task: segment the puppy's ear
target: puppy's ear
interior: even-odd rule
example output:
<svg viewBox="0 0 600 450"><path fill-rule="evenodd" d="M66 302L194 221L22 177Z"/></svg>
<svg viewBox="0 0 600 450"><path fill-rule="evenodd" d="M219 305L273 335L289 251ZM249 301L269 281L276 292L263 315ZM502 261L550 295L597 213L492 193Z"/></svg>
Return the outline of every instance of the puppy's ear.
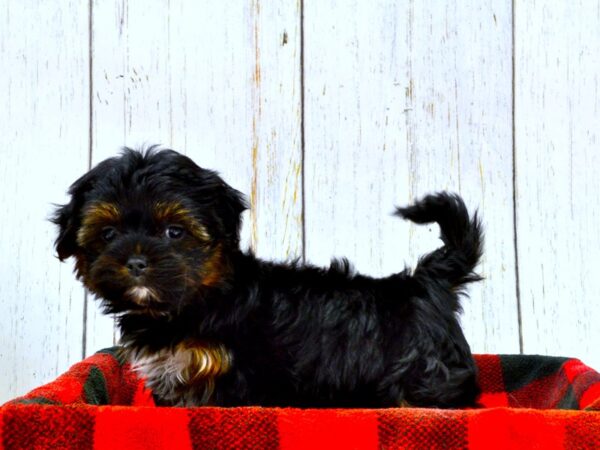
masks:
<svg viewBox="0 0 600 450"><path fill-rule="evenodd" d="M77 227L75 224L74 204L73 199L69 204L58 206L53 216L50 220L59 227L59 234L55 242L55 247L57 251L58 258L62 261L75 254L77 247L76 239Z"/></svg>
<svg viewBox="0 0 600 450"><path fill-rule="evenodd" d="M86 174L71 185L68 192L71 198L69 203L57 207L51 220L54 224L58 225L59 231L58 236L55 242L58 258L62 261L75 254L78 248L77 239L77 233L81 224L81 212L85 199L85 193L92 189L94 177L94 170Z"/></svg>
<svg viewBox="0 0 600 450"><path fill-rule="evenodd" d="M77 241L77 234L81 224L81 218L82 212L86 199L86 194L92 190L98 177L107 172L114 163L115 157L102 162L77 180L70 187L68 193L70 196L70 202L64 205L58 205L50 221L59 226L59 233L55 242L58 258L62 261L71 256L75 255L79 247Z"/></svg>
<svg viewBox="0 0 600 450"><path fill-rule="evenodd" d="M217 203L219 208L218 215L227 234L235 245L239 244L240 231L242 222L241 217L242 212L248 208L244 195L220 179L221 183L222 183L219 190L220 198Z"/></svg>

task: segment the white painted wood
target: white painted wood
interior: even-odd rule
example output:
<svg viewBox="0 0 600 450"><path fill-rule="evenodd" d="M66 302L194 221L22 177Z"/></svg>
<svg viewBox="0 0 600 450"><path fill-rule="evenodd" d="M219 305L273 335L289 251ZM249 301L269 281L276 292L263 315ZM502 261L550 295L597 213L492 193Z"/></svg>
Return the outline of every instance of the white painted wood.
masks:
<svg viewBox="0 0 600 450"><path fill-rule="evenodd" d="M479 209L486 235L484 253L480 271L485 277L484 281L469 288L471 298L463 302L465 312L462 321L469 342L475 352L519 353L519 334L515 283L512 166L512 57L511 32L512 14L510 4L491 1L448 3L445 8L434 8L422 2L415 2L413 11L408 13L409 31L411 35L409 71L411 77L412 107L408 119L410 175L409 189L413 198L431 190L450 189L461 193L470 209ZM415 244L422 236L418 231L410 235L411 244L421 253L424 249Z"/></svg>
<svg viewBox="0 0 600 450"><path fill-rule="evenodd" d="M391 217L394 205L407 202L407 195L403 191L408 179L408 169L406 165L405 92L408 82L404 59L409 49L402 33L406 10L402 3L384 5L353 1L342 4L331 2L305 2L304 21L305 33L304 63L305 73L305 187L306 254L309 261L325 266L332 257L348 257L359 270L376 275L393 272L402 267L409 248L403 237L408 228L398 220Z"/></svg>
<svg viewBox="0 0 600 450"><path fill-rule="evenodd" d="M475 352L519 352L519 337L515 289L512 196L511 69L511 6L492 2L447 3L441 9L423 2L324 2L305 2L305 72L306 252L309 260L325 265L331 256L348 256L360 270L377 276L401 270L406 262L413 266L418 256L439 246L437 227L410 227L389 215L394 205L406 203L429 192L447 189L462 193L471 208L480 207L487 229L486 255L482 267L487 281L470 289L473 299L465 301L463 324Z"/></svg>
<svg viewBox="0 0 600 450"><path fill-rule="evenodd" d="M253 249L259 257L279 259L297 258L302 252L301 129L300 43L300 3L282 2L260 2L256 0L235 4L224 2L205 2L198 14L191 14L188 5L171 9L171 18L180 25L172 30L171 42L186 42L187 46L176 48L171 54L171 64L177 68L171 87L173 123L175 129L172 142L174 147L183 149L202 166L218 170L227 182L245 194L249 201L250 211L246 212L241 244Z"/></svg>
<svg viewBox="0 0 600 450"><path fill-rule="evenodd" d="M53 245L57 230L48 220L53 210L53 204L67 201L65 180L75 177L87 164L88 126L88 81L87 4L73 1L63 3L61 8L44 1L13 2L0 8L0 89L2 100L0 111L0 133L3 142L0 148L0 203L2 207L2 229L0 239L0 343L0 404L37 386L50 381L82 357L83 291L74 280L71 263L61 264L55 256Z"/></svg>
<svg viewBox="0 0 600 450"><path fill-rule="evenodd" d="M600 310L599 306L600 278L597 274L597 260L600 253L600 195L598 189L598 173L600 169L600 104L599 83L600 2L580 0L565 4L543 1L516 3L516 85L515 126L517 173L517 227L524 348L527 353L560 354L579 357L592 366L600 369L600 355L596 349L600 338Z"/></svg>
<svg viewBox="0 0 600 450"><path fill-rule="evenodd" d="M188 154L201 166L219 171L229 183L247 195L252 208L245 216L242 245L253 247L259 256L283 259L301 255L302 240L301 214L300 63L300 13L298 5L244 2L243 7L225 2L173 2L168 6L142 1L130 1L123 4L119 2L95 2L93 6L94 65L93 161L97 162L114 154L123 144L134 147L158 143ZM113 322L100 314L95 303L90 302L87 319L87 352L91 353L113 342Z"/></svg>

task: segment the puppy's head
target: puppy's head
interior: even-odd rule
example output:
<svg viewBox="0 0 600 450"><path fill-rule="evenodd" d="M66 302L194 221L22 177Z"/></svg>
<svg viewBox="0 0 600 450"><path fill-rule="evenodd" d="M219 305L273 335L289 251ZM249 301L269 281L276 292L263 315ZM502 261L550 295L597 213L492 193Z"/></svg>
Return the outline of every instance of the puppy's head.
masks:
<svg viewBox="0 0 600 450"><path fill-rule="evenodd" d="M75 182L70 188L70 202L57 208L53 221L60 228L55 248L61 261L73 255L76 259L76 273L86 286L102 299L106 312L114 313L127 312L156 315L167 314L178 309L186 303L201 297L206 289L226 283L229 269L228 256L239 247L240 214L246 208L241 194L226 184L216 173L199 167L189 158L171 150L156 151L152 149L140 153L126 148L121 156L105 160Z"/></svg>

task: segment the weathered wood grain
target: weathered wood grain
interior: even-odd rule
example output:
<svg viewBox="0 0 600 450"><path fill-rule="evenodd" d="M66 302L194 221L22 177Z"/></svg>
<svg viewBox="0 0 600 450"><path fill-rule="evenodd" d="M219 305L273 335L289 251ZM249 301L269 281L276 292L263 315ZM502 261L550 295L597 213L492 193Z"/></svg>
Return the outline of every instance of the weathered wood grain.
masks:
<svg viewBox="0 0 600 450"><path fill-rule="evenodd" d="M362 272L380 275L402 270L405 262L414 264L418 256L439 246L437 227L413 227L389 216L394 205L406 203L429 192L446 189L462 193L471 208L479 207L487 229L486 256L481 267L487 281L470 289L473 299L465 301L463 322L474 351L519 352L519 336L515 289L512 194L511 69L511 6L487 2L452 3L439 8L420 2L322 2L305 3L305 155L306 253L309 260L325 265L331 256L348 256Z"/></svg>
<svg viewBox="0 0 600 450"><path fill-rule="evenodd" d="M599 68L600 64L600 2L583 0L563 4L540 1L516 3L515 49L516 53L515 112L517 209L517 229L524 349L528 353L560 354L578 357L600 369L600 355L596 349L600 339L598 298L600 287L596 261L600 252L600 195L598 189L600 122Z"/></svg>
<svg viewBox="0 0 600 450"><path fill-rule="evenodd" d="M300 15L299 2L265 2L253 0L234 5L230 3L206 2L200 15L191 15L188 9L181 7L171 10L171 18L180 25L173 30L172 42L187 42L186 48L172 52L171 61L178 68L177 75L172 77L173 121L176 127L173 137L173 147L185 149L201 166L218 170L228 182L247 196L250 209L245 215L242 245L251 247L260 257L282 259L299 257L302 251L301 132L300 39Z"/></svg>
<svg viewBox="0 0 600 450"><path fill-rule="evenodd" d="M87 166L88 124L88 79L87 4L79 2L66 2L61 9L42 1L6 3L0 10L0 89L2 100L0 111L0 133L3 137L0 152L0 203L2 207L2 229L0 241L0 343L0 403L51 380L81 358L83 303L83 291L74 280L71 263L61 264L55 256L53 245L57 230L48 220L54 210L52 203L62 203L67 200L65 179L72 179Z"/></svg>
<svg viewBox="0 0 600 450"><path fill-rule="evenodd" d="M412 105L409 120L410 196L419 196L430 190L450 189L461 193L470 210L479 209L486 235L484 253L480 270L486 280L469 288L471 298L463 302L465 312L462 320L466 335L475 352L516 353L520 350L515 280L514 229L513 219L512 102L511 88L512 84L512 12L509 4L491 1L479 2L450 2L443 8L434 8L422 2L415 2L413 10L408 13L410 40L410 71L412 82L407 96ZM420 254L425 250L414 243L422 237L411 232L411 244Z"/></svg>
<svg viewBox="0 0 600 450"><path fill-rule="evenodd" d="M113 154L123 145L135 147L157 143L186 153L202 166L218 170L229 183L247 195L251 209L244 216L243 245L252 247L260 256L284 259L301 254L302 236L302 219L300 111L300 13L298 4L247 1L241 5L224 2L173 2L168 5L138 1L120 2L95 2L93 6L93 91L93 161L97 162ZM113 341L112 321L98 313L95 303L90 302L87 317L88 354Z"/></svg>

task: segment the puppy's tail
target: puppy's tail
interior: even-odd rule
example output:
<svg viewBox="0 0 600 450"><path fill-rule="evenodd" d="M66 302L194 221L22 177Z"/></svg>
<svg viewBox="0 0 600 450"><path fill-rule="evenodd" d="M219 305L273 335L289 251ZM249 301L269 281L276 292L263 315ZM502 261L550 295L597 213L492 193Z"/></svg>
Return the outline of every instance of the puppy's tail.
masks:
<svg viewBox="0 0 600 450"><path fill-rule="evenodd" d="M441 236L444 246L424 256L420 259L414 272L415 277L425 276L441 280L447 280L451 288L459 290L462 285L482 279L474 270L482 255L483 239L482 227L476 212L471 219L463 201L458 195L442 192L433 195L429 195L412 205L402 208L397 208L396 214L418 224L423 224L435 222L439 224L441 231Z"/></svg>

